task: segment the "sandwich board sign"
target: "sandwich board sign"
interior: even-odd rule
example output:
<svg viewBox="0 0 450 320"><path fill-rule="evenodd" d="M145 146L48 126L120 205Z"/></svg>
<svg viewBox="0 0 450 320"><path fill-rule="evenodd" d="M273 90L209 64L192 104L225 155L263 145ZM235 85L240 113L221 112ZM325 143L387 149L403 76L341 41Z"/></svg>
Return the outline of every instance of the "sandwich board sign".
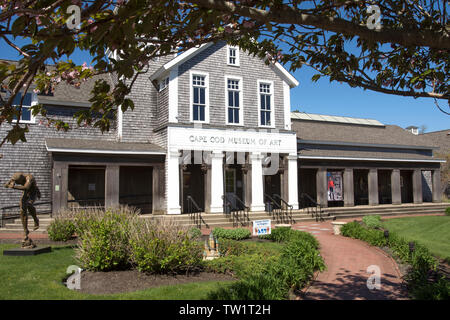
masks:
<svg viewBox="0 0 450 320"><path fill-rule="evenodd" d="M253 221L253 235L255 236L266 235L271 234L271 220L269 219L265 219L267 220L257 220Z"/></svg>

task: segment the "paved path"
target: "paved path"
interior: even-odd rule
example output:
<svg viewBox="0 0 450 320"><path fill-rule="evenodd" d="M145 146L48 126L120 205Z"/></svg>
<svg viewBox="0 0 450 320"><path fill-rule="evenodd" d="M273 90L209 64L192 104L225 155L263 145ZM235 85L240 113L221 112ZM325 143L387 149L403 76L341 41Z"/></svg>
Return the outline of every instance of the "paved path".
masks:
<svg viewBox="0 0 450 320"><path fill-rule="evenodd" d="M293 229L309 232L315 235L321 246L320 252L324 259L327 267L326 271L319 273L317 277L310 287L306 290L305 299L310 300L385 300L406 299L407 296L402 285L401 274L394 260L378 248L370 246L362 241L341 236L333 235L331 222L323 222L321 223L303 223L294 225ZM375 289L369 290L367 286L367 281L371 274L367 273L367 268L372 265L376 265L380 268L381 276L381 285L379 290Z"/></svg>

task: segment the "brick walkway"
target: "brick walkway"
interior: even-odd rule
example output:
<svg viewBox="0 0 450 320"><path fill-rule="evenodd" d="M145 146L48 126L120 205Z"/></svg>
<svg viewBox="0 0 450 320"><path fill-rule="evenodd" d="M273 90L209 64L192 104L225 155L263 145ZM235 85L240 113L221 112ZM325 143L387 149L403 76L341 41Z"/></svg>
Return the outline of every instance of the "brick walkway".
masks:
<svg viewBox="0 0 450 320"><path fill-rule="evenodd" d="M403 286L400 272L395 261L380 249L370 246L362 241L341 236L333 235L331 222L323 222L321 223L304 223L293 225L294 229L312 233L319 240L321 248L320 252L325 261L327 267L326 271L319 273L316 279L306 291L305 300L387 300L408 299ZM380 289L369 290L367 286L367 281L370 276L367 272L367 268L372 265L376 265L380 268L381 276L381 285Z"/></svg>

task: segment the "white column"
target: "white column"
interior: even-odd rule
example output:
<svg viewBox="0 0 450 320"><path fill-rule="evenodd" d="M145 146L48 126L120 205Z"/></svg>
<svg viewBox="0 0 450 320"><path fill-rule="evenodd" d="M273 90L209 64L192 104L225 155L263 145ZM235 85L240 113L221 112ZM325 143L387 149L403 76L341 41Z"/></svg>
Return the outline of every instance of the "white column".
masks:
<svg viewBox="0 0 450 320"><path fill-rule="evenodd" d="M262 162L263 156L259 153L251 153L250 156L252 174L251 176L252 186L251 184L252 196L251 211L265 211L264 199L263 178Z"/></svg>
<svg viewBox="0 0 450 320"><path fill-rule="evenodd" d="M168 151L167 177L168 175L167 184L167 214L181 214L180 197L180 188L179 165L180 153L177 149Z"/></svg>
<svg viewBox="0 0 450 320"><path fill-rule="evenodd" d="M211 199L210 212L213 213L223 212L223 201L224 192L223 169L223 162L224 154L221 152L212 152L211 155Z"/></svg>
<svg viewBox="0 0 450 320"><path fill-rule="evenodd" d="M299 208L298 197L298 159L297 154L291 154L287 157L288 159L288 203L293 206L293 209L296 210Z"/></svg>

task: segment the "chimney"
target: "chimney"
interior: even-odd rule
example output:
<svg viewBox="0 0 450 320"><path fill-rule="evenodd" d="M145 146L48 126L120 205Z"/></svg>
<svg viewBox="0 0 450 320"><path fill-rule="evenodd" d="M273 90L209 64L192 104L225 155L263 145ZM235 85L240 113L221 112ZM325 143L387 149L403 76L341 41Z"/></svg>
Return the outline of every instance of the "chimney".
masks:
<svg viewBox="0 0 450 320"><path fill-rule="evenodd" d="M416 126L409 126L405 129L408 131L416 135L420 134L419 133L419 128Z"/></svg>

